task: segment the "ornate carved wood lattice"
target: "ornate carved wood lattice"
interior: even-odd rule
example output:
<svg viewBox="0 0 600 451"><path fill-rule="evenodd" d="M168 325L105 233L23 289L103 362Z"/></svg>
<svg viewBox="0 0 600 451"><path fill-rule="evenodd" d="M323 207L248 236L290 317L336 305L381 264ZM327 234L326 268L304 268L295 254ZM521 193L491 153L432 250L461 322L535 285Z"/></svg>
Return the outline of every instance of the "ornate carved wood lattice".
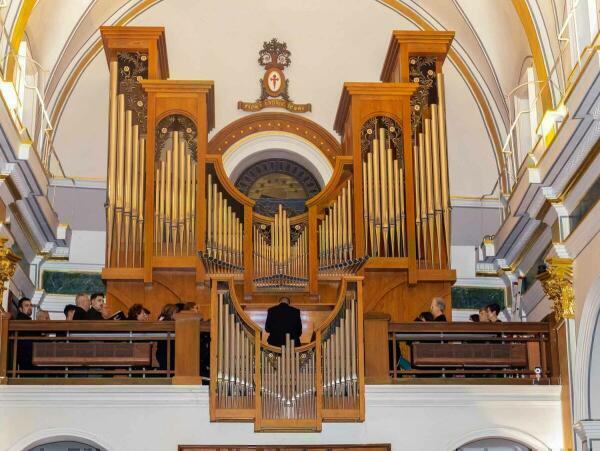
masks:
<svg viewBox="0 0 600 451"><path fill-rule="evenodd" d="M420 127L424 112L428 105L437 103L437 95L436 66L437 58L433 56L412 56L409 60L409 73L410 81L419 84L419 87L411 99L411 122L413 131Z"/></svg>
<svg viewBox="0 0 600 451"><path fill-rule="evenodd" d="M167 141L171 137L171 133L175 131L179 132L183 137L187 146L187 151L191 154L193 162L197 162L197 128L194 122L186 116L179 114L173 114L162 119L158 124L156 128L156 134L155 161L161 161L163 150Z"/></svg>
<svg viewBox="0 0 600 451"><path fill-rule="evenodd" d="M134 123L139 126L141 135L145 135L147 130L147 97L141 86L140 81L148 78L148 54L141 52L119 52L118 57L118 94L125 94L125 109L133 111Z"/></svg>
<svg viewBox="0 0 600 451"><path fill-rule="evenodd" d="M395 157L401 161L403 161L403 136L402 127L392 118L384 116L377 116L366 121L361 128L361 151L363 159L366 158L366 153L372 149L372 142L375 138L379 139L377 134L377 130L382 128L386 130L386 138L390 143L394 152Z"/></svg>

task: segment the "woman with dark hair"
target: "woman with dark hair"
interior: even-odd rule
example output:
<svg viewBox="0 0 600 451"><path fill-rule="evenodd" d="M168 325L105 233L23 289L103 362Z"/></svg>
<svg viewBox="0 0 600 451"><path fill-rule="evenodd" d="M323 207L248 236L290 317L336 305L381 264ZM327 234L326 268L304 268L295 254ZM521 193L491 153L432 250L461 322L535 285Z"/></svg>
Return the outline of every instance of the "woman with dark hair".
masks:
<svg viewBox="0 0 600 451"><path fill-rule="evenodd" d="M146 321L150 320L150 311L141 304L137 303L131 306L128 312L127 319L129 320Z"/></svg>
<svg viewBox="0 0 600 451"><path fill-rule="evenodd" d="M170 321L174 320L173 315L178 312L177 306L174 304L166 304L162 309L158 318L158 321Z"/></svg>

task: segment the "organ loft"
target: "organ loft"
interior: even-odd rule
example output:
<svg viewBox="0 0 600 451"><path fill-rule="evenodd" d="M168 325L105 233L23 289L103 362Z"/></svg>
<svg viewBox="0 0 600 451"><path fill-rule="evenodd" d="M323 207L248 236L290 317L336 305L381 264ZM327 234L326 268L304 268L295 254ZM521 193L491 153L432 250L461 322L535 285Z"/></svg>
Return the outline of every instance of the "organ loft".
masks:
<svg viewBox="0 0 600 451"><path fill-rule="evenodd" d="M449 263L451 230L443 64L453 39L453 32L392 32L379 82L344 81L333 125L342 141L308 119L292 113L255 113L231 123L212 136L218 87L210 80L170 80L164 30L160 28L134 27L101 27L101 33L110 75L109 106L106 265L102 272L110 307L125 311L136 301L154 312L167 302L194 301L211 325L212 346L211 419L253 419L257 429L321 428L320 421L364 421L364 360L363 355L364 317L385 313L393 321L409 321L428 308L433 297L442 297L447 303L446 315L451 318L450 289L457 276ZM320 152L332 170L328 181L300 200L269 194L249 172L234 180L227 172L223 161L245 137L264 132L295 134ZM289 342L280 350L263 342L265 310L284 295L303 311L303 344L296 348ZM280 100L289 104L283 69L289 64L290 51L275 39L266 43L259 56L266 69L261 102ZM316 376L333 381L317 389ZM266 389L259 401L256 383ZM295 175L294 168L283 167L282 173Z"/></svg>
<svg viewBox="0 0 600 451"><path fill-rule="evenodd" d="M302 0L0 0L0 451L480 451L597 450L600 437L600 342L600 67L599 0Z"/></svg>

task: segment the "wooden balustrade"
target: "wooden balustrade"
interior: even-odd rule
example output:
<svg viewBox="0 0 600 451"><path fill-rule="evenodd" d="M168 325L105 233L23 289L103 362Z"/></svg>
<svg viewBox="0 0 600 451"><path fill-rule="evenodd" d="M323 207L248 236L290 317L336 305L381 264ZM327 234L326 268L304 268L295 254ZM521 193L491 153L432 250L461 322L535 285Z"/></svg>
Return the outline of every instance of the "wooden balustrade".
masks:
<svg viewBox="0 0 600 451"><path fill-rule="evenodd" d="M378 353L367 353L366 363L367 371L367 381L371 383L443 383L453 383L554 384L558 382L557 351L553 337L556 333L552 323L446 323L440 322L388 323L389 317L376 315L365 320L365 327L368 332L365 348L384 350Z"/></svg>
<svg viewBox="0 0 600 451"><path fill-rule="evenodd" d="M201 321L200 315L192 312L185 312L176 315L175 321L13 321L3 314L0 320L0 384L145 384L200 384L203 375L200 364L202 348L207 347L209 338L205 334L210 331L208 323Z"/></svg>

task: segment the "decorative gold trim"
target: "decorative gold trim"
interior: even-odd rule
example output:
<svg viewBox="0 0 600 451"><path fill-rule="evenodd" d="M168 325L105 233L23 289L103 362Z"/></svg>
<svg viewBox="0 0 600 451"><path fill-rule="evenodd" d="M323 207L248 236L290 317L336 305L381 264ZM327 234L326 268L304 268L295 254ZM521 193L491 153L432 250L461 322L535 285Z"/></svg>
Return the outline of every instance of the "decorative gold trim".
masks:
<svg viewBox="0 0 600 451"><path fill-rule="evenodd" d="M8 81L13 81L15 64L15 58L18 53L19 47L23 37L27 23L30 17L32 11L38 0L23 0L19 11L15 21L10 38L10 48L14 57L10 57L7 62L6 79Z"/></svg>
<svg viewBox="0 0 600 451"><path fill-rule="evenodd" d="M5 283L10 280L13 276L15 272L16 268L16 264L21 260L10 248L6 246L8 239L4 237L0 237L0 302L3 298L5 287Z"/></svg>
<svg viewBox="0 0 600 451"><path fill-rule="evenodd" d="M533 58L535 71L539 81L547 84L548 78L548 74L544 56L542 50L539 37L528 5L526 0L512 0L515 10L520 19L523 29L526 35ZM546 88L541 94L541 99L543 110L546 111L552 108L552 102L551 91Z"/></svg>
<svg viewBox="0 0 600 451"><path fill-rule="evenodd" d="M553 303L553 307L557 321L564 318L575 318L575 299L573 285L573 260L567 258L551 257L546 260L547 268L545 272L538 276L538 279L542 284L545 293Z"/></svg>

